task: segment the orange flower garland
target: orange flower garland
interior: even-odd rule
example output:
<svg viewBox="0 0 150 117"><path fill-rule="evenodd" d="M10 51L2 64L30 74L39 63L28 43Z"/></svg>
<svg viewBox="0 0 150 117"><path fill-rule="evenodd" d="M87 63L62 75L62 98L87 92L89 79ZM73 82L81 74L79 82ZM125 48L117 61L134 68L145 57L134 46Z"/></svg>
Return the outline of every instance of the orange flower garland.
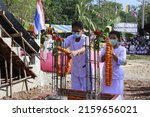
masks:
<svg viewBox="0 0 150 117"><path fill-rule="evenodd" d="M70 55L70 51L66 49L59 46L57 46L58 51L64 52L66 55Z"/></svg>
<svg viewBox="0 0 150 117"><path fill-rule="evenodd" d="M70 51L66 49L59 46L57 46L58 51L64 52L67 56L66 64L65 69L65 71L61 72L61 68L62 67L58 66L58 75L60 76L64 76L70 72L71 66L71 59L72 57L70 55Z"/></svg>
<svg viewBox="0 0 150 117"><path fill-rule="evenodd" d="M105 82L108 87L109 86L111 85L112 81L112 46L108 39L106 39L106 53L105 60L106 64L105 73L105 79L106 77Z"/></svg>

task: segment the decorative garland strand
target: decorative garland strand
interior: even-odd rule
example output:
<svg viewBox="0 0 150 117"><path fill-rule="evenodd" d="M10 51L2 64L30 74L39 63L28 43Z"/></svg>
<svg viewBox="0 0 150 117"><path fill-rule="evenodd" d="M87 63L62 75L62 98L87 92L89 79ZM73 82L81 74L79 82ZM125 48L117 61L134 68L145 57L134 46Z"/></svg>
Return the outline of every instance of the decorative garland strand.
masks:
<svg viewBox="0 0 150 117"><path fill-rule="evenodd" d="M64 52L65 54L66 56L67 54L66 66L65 67L65 71L61 72L61 68L59 65L58 68L57 67L58 70L58 75L60 76L64 76L68 74L70 72L71 68L71 60L72 58L69 50L66 49L59 46L57 46L58 51Z"/></svg>
<svg viewBox="0 0 150 117"><path fill-rule="evenodd" d="M105 60L106 64L105 73L105 77L106 79L105 80L106 86L111 86L112 82L112 46L108 39L106 39L106 53Z"/></svg>

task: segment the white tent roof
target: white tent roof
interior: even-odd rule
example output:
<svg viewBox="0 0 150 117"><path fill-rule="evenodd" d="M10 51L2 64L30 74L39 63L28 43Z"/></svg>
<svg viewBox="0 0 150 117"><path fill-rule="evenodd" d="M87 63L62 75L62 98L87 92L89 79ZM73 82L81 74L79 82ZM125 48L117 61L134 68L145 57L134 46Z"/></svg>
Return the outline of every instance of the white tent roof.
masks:
<svg viewBox="0 0 150 117"><path fill-rule="evenodd" d="M137 34L137 24L135 23L119 23L114 26L114 30L122 32L126 32L131 33L135 35Z"/></svg>

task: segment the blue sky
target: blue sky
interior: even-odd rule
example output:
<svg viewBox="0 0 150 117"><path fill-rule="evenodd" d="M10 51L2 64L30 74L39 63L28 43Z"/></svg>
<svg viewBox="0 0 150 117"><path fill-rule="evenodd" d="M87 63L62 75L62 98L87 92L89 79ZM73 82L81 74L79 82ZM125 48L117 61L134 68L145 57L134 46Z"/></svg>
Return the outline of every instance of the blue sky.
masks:
<svg viewBox="0 0 150 117"><path fill-rule="evenodd" d="M137 1L144 1L142 0L109 0L107 1L111 1L123 4L124 8L126 5L132 5L137 6L141 4L142 3ZM95 1L96 1L97 0L95 0Z"/></svg>
<svg viewBox="0 0 150 117"><path fill-rule="evenodd" d="M141 3L137 1L139 0L110 0L110 1L117 2L123 4L123 6L128 5L135 5L136 6L140 4ZM141 1L143 0L140 0Z"/></svg>

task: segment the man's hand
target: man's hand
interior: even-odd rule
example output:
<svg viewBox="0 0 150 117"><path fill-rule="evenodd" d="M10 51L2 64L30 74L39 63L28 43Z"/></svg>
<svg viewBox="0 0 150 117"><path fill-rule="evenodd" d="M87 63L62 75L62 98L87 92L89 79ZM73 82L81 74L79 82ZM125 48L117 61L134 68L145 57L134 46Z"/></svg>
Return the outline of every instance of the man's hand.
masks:
<svg viewBox="0 0 150 117"><path fill-rule="evenodd" d="M90 42L94 41L96 39L96 35L95 34L91 34L90 38Z"/></svg>

